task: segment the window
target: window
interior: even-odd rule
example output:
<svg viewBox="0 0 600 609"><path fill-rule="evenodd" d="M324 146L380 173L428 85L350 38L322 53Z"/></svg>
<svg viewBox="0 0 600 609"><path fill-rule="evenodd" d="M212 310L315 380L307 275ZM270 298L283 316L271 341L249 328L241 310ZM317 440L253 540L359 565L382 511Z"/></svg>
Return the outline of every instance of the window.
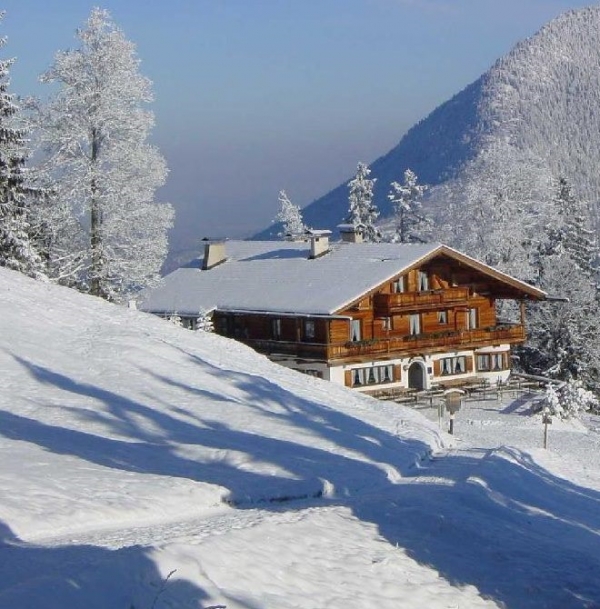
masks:
<svg viewBox="0 0 600 609"><path fill-rule="evenodd" d="M364 374L365 370L362 368L358 369L354 369L353 371L352 378L352 386L359 386L364 384Z"/></svg>
<svg viewBox="0 0 600 609"><path fill-rule="evenodd" d="M272 319L271 322L271 335L273 339L278 340L281 338L281 319Z"/></svg>
<svg viewBox="0 0 600 609"><path fill-rule="evenodd" d="M504 368L503 361L503 354L501 353L494 353L491 357L492 369L495 370L501 370Z"/></svg>
<svg viewBox="0 0 600 609"><path fill-rule="evenodd" d="M323 378L323 376L322 372L316 369L307 369L302 371L307 375L312 376L316 378Z"/></svg>
<svg viewBox="0 0 600 609"><path fill-rule="evenodd" d="M466 356L457 356L459 357L445 358L441 359L441 375L445 375L464 374L466 371Z"/></svg>
<svg viewBox="0 0 600 609"><path fill-rule="evenodd" d="M187 329L194 330L196 329L196 318L181 318L181 322L182 326L183 327Z"/></svg>
<svg viewBox="0 0 600 609"><path fill-rule="evenodd" d="M244 327L242 319L237 316L233 316L233 333L234 337L239 338L247 337L248 333L247 329Z"/></svg>
<svg viewBox="0 0 600 609"><path fill-rule="evenodd" d="M305 320L304 323L304 339L307 340L311 340L315 338L315 324L314 320Z"/></svg>
<svg viewBox="0 0 600 609"><path fill-rule="evenodd" d="M418 271L418 290L421 291L425 291L429 290L429 278L426 272L422 271Z"/></svg>
<svg viewBox="0 0 600 609"><path fill-rule="evenodd" d="M470 330L471 329L476 329L478 326L478 312L477 308L469 308L466 314L466 329Z"/></svg>
<svg viewBox="0 0 600 609"><path fill-rule="evenodd" d="M361 339L361 321L359 320L351 320L351 341L356 342L360 341Z"/></svg>
<svg viewBox="0 0 600 609"><path fill-rule="evenodd" d="M504 353L492 353L490 354L481 354L477 356L477 366L478 370L483 371L490 371L492 370L497 371L505 369Z"/></svg>
<svg viewBox="0 0 600 609"><path fill-rule="evenodd" d="M392 292L395 293L401 293L405 292L405 287L404 276L401 276L392 283Z"/></svg>
<svg viewBox="0 0 600 609"><path fill-rule="evenodd" d="M409 323L410 335L417 335L421 333L420 326L420 316L417 314L412 314L409 318Z"/></svg>
<svg viewBox="0 0 600 609"><path fill-rule="evenodd" d="M478 371L488 371L491 369L490 358L490 354L479 354L477 357L477 367Z"/></svg>
<svg viewBox="0 0 600 609"><path fill-rule="evenodd" d="M393 381L393 364L381 365L364 368L352 369L352 386L359 386L367 384L372 385L390 383Z"/></svg>
<svg viewBox="0 0 600 609"><path fill-rule="evenodd" d="M382 329L386 331L388 331L392 329L391 317L385 317L383 318L382 319Z"/></svg>
<svg viewBox="0 0 600 609"><path fill-rule="evenodd" d="M438 311L437 318L439 324L444 324L444 325L448 323L448 313L447 309L442 311Z"/></svg>

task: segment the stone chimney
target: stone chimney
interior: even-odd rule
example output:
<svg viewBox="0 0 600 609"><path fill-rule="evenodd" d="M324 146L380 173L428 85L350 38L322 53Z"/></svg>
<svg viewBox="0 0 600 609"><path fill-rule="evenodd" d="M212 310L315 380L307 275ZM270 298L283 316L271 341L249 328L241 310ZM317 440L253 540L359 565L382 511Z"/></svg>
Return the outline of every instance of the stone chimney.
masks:
<svg viewBox="0 0 600 609"><path fill-rule="evenodd" d="M329 236L331 235L331 231L327 230L316 230L312 229L308 231L308 236L310 240L310 254L309 259L315 259L323 255L329 251Z"/></svg>
<svg viewBox="0 0 600 609"><path fill-rule="evenodd" d="M362 225L346 224L340 224L337 228L339 229L342 242L353 243L362 243L364 231Z"/></svg>
<svg viewBox="0 0 600 609"><path fill-rule="evenodd" d="M226 253L225 242L222 240L211 240L205 239L204 256L202 266L202 270L209 270L226 261Z"/></svg>

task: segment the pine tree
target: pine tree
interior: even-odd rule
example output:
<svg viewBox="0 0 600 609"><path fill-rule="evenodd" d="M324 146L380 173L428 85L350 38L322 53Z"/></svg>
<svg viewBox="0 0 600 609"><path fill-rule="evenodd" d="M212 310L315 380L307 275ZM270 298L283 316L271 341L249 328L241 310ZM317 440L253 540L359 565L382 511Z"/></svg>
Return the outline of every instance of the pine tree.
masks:
<svg viewBox="0 0 600 609"><path fill-rule="evenodd" d="M31 242L32 229L32 206L41 194L28 183L25 165L28 157L25 137L27 132L21 124L19 128L20 109L16 103L13 95L8 92L10 68L14 60L0 60L0 265L34 276L40 276L40 259ZM6 39L0 39L0 47L4 46ZM4 16L0 12L0 19Z"/></svg>
<svg viewBox="0 0 600 609"><path fill-rule="evenodd" d="M373 242L377 242L381 240L381 232L375 227L375 222L379 215L379 211L373 201L373 189L376 179L368 179L371 171L366 164L359 162L357 168L356 176L348 183L349 193L349 208L346 222L352 224L357 228L361 228L364 232L364 237L366 241Z"/></svg>
<svg viewBox="0 0 600 609"><path fill-rule="evenodd" d="M537 282L549 295L563 297L564 301L541 303L530 306L530 336L528 344L522 351L522 362L528 371L546 375L570 383L576 382L596 392L600 391L600 306L598 300L593 259L596 254L595 241L589 231L581 205L573 195L567 181L561 178L557 185L556 195L551 202L553 207L548 214L551 219L544 232L545 238L539 243L535 259L537 270Z"/></svg>
<svg viewBox="0 0 600 609"><path fill-rule="evenodd" d="M388 198L392 203L394 208L395 233L390 240L394 242L403 243L426 242L425 234L430 225L422 210L422 198L428 186L419 184L416 174L411 169L406 169L404 173L404 183L391 182Z"/></svg>
<svg viewBox="0 0 600 609"><path fill-rule="evenodd" d="M173 210L170 206L153 203L154 191L164 183L167 172L164 160L157 150L146 142L153 124L153 114L144 108L152 99L150 81L138 73L139 62L134 48L104 10L94 8L84 28L77 33L81 48L57 53L52 68L41 77L42 82L58 84L59 90L46 106L38 104L36 118L41 149L45 154L40 173L53 194L47 206L40 241L44 243L46 259L53 277L107 299L117 300L157 279L167 248L167 231L172 223Z"/></svg>
<svg viewBox="0 0 600 609"><path fill-rule="evenodd" d="M549 245L556 252L561 249L567 252L570 257L580 270L590 277L596 276L596 260L598 253L598 244L594 232L591 227L591 218L587 204L573 194L572 189L566 178L559 177L556 187L556 193L553 203L556 209L557 225L549 230Z"/></svg>
<svg viewBox="0 0 600 609"><path fill-rule="evenodd" d="M284 190L280 190L279 197L280 209L276 217L276 221L282 223L282 230L277 236L292 240L298 239L308 230L303 221L300 208L292 203Z"/></svg>

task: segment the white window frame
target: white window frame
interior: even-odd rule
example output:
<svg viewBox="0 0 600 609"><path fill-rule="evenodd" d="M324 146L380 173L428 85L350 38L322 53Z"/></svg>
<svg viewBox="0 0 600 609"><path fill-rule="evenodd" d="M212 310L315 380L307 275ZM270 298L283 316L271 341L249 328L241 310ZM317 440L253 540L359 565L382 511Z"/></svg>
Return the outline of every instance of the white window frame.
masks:
<svg viewBox="0 0 600 609"><path fill-rule="evenodd" d="M492 355L490 364L491 364L490 370L499 371L504 369L504 362L503 353L493 353Z"/></svg>
<svg viewBox="0 0 600 609"><path fill-rule="evenodd" d="M421 322L419 314L411 314L409 317L409 331L411 336L417 335L421 333Z"/></svg>
<svg viewBox="0 0 600 609"><path fill-rule="evenodd" d="M392 292L395 293L404 293L405 291L405 280L404 276L399 276L392 284Z"/></svg>
<svg viewBox="0 0 600 609"><path fill-rule="evenodd" d="M277 340L281 339L281 319L279 318L275 318L271 319L271 333L273 340Z"/></svg>
<svg viewBox="0 0 600 609"><path fill-rule="evenodd" d="M304 340L311 340L315 339L316 333L315 321L307 318L304 322Z"/></svg>
<svg viewBox="0 0 600 609"><path fill-rule="evenodd" d="M382 318L382 329L386 331L388 331L392 330L392 322L391 317L386 317Z"/></svg>
<svg viewBox="0 0 600 609"><path fill-rule="evenodd" d="M367 367L351 369L351 387L357 387L367 385L376 385L392 383L394 380L393 364L387 364L385 365L378 365Z"/></svg>
<svg viewBox="0 0 600 609"><path fill-rule="evenodd" d="M440 374L443 376L447 376L465 374L467 371L467 365L466 356L462 355L462 356L451 357L447 358L442 358L440 361Z"/></svg>
<svg viewBox="0 0 600 609"><path fill-rule="evenodd" d="M477 371L491 371L491 358L489 353L485 353L483 354L477 354Z"/></svg>
<svg viewBox="0 0 600 609"><path fill-rule="evenodd" d="M429 277L427 273L427 272L418 270L418 290L421 291L427 291L430 289L429 286Z"/></svg>
<svg viewBox="0 0 600 609"><path fill-rule="evenodd" d="M437 318L439 324L444 324L445 326L448 322L448 310L444 309L446 310L442 310L438 311Z"/></svg>
<svg viewBox="0 0 600 609"><path fill-rule="evenodd" d="M469 330L477 329L479 327L478 323L479 319L478 310L477 308L469 308L466 314L466 329Z"/></svg>
<svg viewBox="0 0 600 609"><path fill-rule="evenodd" d="M358 342L362 340L362 336L361 319L352 319L350 323L350 338L351 342Z"/></svg>

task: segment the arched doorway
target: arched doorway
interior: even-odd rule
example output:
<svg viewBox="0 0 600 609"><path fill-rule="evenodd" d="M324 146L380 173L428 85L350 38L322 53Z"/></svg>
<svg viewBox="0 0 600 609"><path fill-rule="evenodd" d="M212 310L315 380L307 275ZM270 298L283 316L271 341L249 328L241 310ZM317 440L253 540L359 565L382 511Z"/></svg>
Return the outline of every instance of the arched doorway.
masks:
<svg viewBox="0 0 600 609"><path fill-rule="evenodd" d="M423 390L425 387L425 369L422 363L418 362L413 362L410 366L408 372L408 384L409 388L419 390Z"/></svg>

